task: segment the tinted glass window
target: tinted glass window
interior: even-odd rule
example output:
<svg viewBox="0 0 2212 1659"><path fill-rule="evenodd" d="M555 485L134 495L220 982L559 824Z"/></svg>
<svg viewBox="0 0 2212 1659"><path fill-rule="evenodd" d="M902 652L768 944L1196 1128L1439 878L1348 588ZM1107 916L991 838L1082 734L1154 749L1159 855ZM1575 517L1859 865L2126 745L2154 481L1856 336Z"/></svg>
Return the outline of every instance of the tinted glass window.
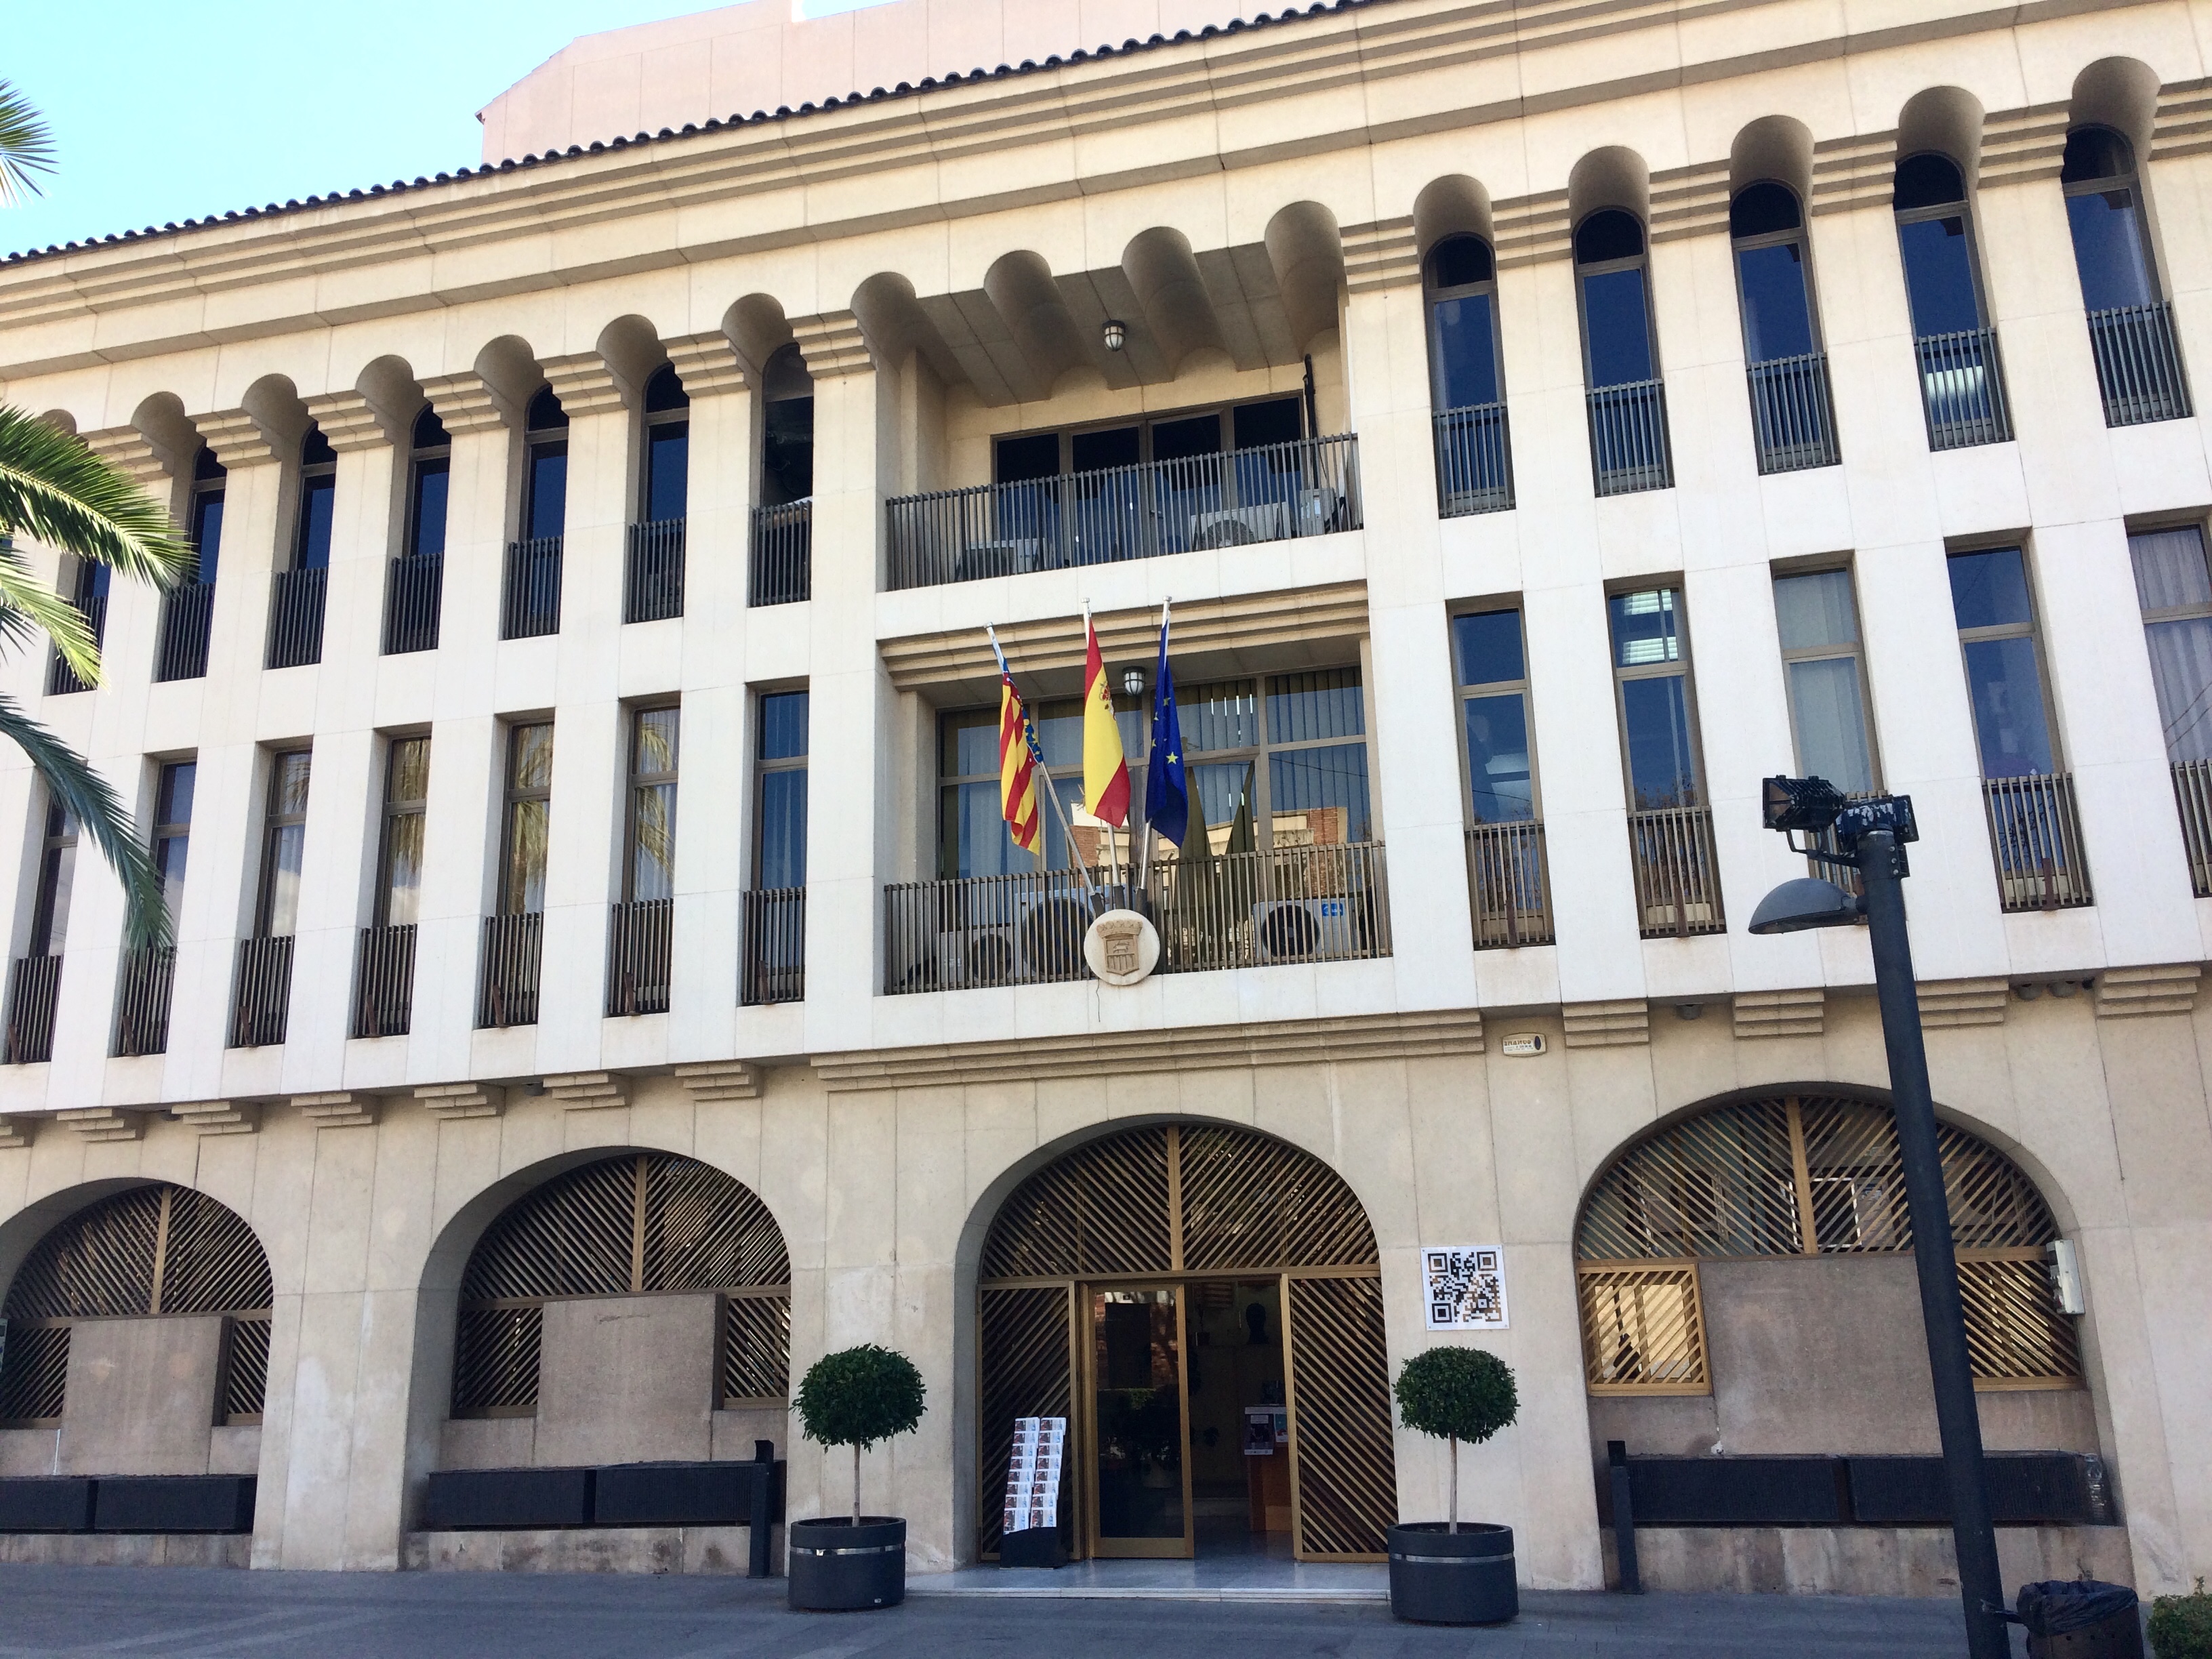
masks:
<svg viewBox="0 0 2212 1659"><path fill-rule="evenodd" d="M683 519L686 513L688 486L688 422L678 422L653 426L647 429L647 517L655 522Z"/></svg>
<svg viewBox="0 0 2212 1659"><path fill-rule="evenodd" d="M1221 423L1218 415L1212 414L1153 424L1152 430L1153 456L1156 460L1180 459L1219 453L1221 447Z"/></svg>
<svg viewBox="0 0 2212 1659"><path fill-rule="evenodd" d="M1533 781L1525 698L1519 692L1468 698L1463 704L1464 733L1469 764L1473 821L1478 823L1528 821L1534 817Z"/></svg>
<svg viewBox="0 0 2212 1659"><path fill-rule="evenodd" d="M451 465L448 460L436 459L416 462L414 498L411 507L409 553L420 556L440 555L445 551Z"/></svg>
<svg viewBox="0 0 2212 1659"><path fill-rule="evenodd" d="M1747 360L1754 364L1807 355L1814 349L1801 246L1793 241L1737 252L1737 260L1742 301Z"/></svg>
<svg viewBox="0 0 2212 1659"><path fill-rule="evenodd" d="M1495 273L1491 249L1479 236L1456 235L1442 240L1430 253L1431 283L1440 289L1488 282Z"/></svg>
<svg viewBox="0 0 2212 1659"><path fill-rule="evenodd" d="M2140 222L2138 201L2132 188L2122 187L2071 195L2066 199L2070 230L2087 310L2094 311L2149 304L2156 298Z"/></svg>
<svg viewBox="0 0 2212 1659"><path fill-rule="evenodd" d="M1139 464L1141 458L1141 428L1132 426L1074 434L1072 438L1072 467L1075 472L1102 471Z"/></svg>
<svg viewBox="0 0 2212 1659"><path fill-rule="evenodd" d="M1492 295L1480 294L1436 301L1433 309L1439 404L1444 409L1470 408L1498 402L1498 382Z"/></svg>
<svg viewBox="0 0 2212 1659"><path fill-rule="evenodd" d="M216 580L224 511L224 497L221 490L198 494L193 501L192 541L198 555L197 580L202 583L210 583Z"/></svg>
<svg viewBox="0 0 2212 1659"><path fill-rule="evenodd" d="M1241 450L1297 441L1303 435L1302 403L1297 397L1237 406L1231 413L1235 447Z"/></svg>
<svg viewBox="0 0 2212 1659"><path fill-rule="evenodd" d="M329 561L335 497L335 478L328 475L303 478L297 554L297 568L326 568Z"/></svg>
<svg viewBox="0 0 2212 1659"><path fill-rule="evenodd" d="M1057 434L1038 434L1001 438L995 441L997 482L1008 483L1056 476L1060 471L1060 441Z"/></svg>
<svg viewBox="0 0 2212 1659"><path fill-rule="evenodd" d="M1460 616L1454 619L1454 631L1458 656L1461 684L1474 686L1525 678L1524 654L1519 611L1504 611Z"/></svg>
<svg viewBox="0 0 2212 1659"><path fill-rule="evenodd" d="M762 699L762 739L761 759L774 760L805 757L809 750L810 697L806 691L766 695Z"/></svg>
<svg viewBox="0 0 2212 1659"><path fill-rule="evenodd" d="M1589 386L1596 388L1646 381L1656 379L1645 293L1645 273L1641 266L1583 276Z"/></svg>
<svg viewBox="0 0 2212 1659"><path fill-rule="evenodd" d="M1953 556L1948 562L1957 623L1961 630L2004 625L2023 625L2033 622L2033 611L2021 550L2008 548Z"/></svg>
<svg viewBox="0 0 2212 1659"><path fill-rule="evenodd" d="M533 446L529 457L529 493L526 537L532 539L556 537L564 534L567 456L565 446Z"/></svg>
<svg viewBox="0 0 2212 1659"><path fill-rule="evenodd" d="M1915 335L1925 337L1978 329L1981 322L1964 216L1956 215L1899 224L1899 232Z"/></svg>

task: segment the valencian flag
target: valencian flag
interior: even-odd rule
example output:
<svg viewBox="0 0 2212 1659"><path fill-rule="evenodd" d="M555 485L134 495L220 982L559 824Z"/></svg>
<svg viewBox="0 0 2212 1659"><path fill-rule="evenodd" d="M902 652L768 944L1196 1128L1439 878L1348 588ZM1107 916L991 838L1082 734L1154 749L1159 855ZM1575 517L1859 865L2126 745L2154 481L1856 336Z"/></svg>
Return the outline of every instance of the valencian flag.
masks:
<svg viewBox="0 0 2212 1659"><path fill-rule="evenodd" d="M1006 659L994 637L992 641L1001 672L1001 705L999 739L1002 813L1016 846L1034 854L1040 851L1042 826L1035 781L1038 748L1026 708L1012 681Z"/></svg>
<svg viewBox="0 0 2212 1659"><path fill-rule="evenodd" d="M1125 755L1096 630L1085 607L1086 647L1084 697L1084 763L1085 792L1089 814L1109 826L1123 827L1128 821L1130 785Z"/></svg>
<svg viewBox="0 0 2212 1659"><path fill-rule="evenodd" d="M1169 657L1169 609L1164 604L1151 732L1145 819L1172 845L1180 847L1188 832L1189 798L1178 713Z"/></svg>

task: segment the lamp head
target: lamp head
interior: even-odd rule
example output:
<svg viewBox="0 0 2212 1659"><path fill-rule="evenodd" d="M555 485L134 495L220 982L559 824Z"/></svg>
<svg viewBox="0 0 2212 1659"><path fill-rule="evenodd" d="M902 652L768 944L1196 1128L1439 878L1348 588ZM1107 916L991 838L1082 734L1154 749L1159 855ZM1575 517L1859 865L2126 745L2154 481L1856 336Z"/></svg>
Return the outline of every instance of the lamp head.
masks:
<svg viewBox="0 0 2212 1659"><path fill-rule="evenodd" d="M1847 803L1844 793L1821 777L1771 776L1763 781L1763 814L1765 828L1780 832L1808 831L1816 833L1830 828Z"/></svg>
<svg viewBox="0 0 2212 1659"><path fill-rule="evenodd" d="M1108 351L1118 353L1125 348L1127 336L1126 325L1119 319L1109 319L1102 325L1102 341Z"/></svg>
<svg viewBox="0 0 2212 1659"><path fill-rule="evenodd" d="M1778 934L1814 928L1854 925L1864 915L1861 901L1832 882L1809 876L1785 882L1771 891L1758 905L1748 927L1754 935Z"/></svg>
<svg viewBox="0 0 2212 1659"><path fill-rule="evenodd" d="M1124 693L1132 697L1140 696L1145 690L1145 678L1141 670L1130 666L1122 672L1121 684Z"/></svg>

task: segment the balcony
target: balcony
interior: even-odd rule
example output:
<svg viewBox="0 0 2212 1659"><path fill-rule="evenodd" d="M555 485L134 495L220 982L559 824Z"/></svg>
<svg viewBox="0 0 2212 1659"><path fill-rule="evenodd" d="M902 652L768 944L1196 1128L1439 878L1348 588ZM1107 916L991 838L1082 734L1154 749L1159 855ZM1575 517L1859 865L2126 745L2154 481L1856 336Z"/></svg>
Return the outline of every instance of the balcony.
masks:
<svg viewBox="0 0 2212 1659"><path fill-rule="evenodd" d="M444 557L442 554L403 556L389 562L383 654L403 654L437 649L440 641Z"/></svg>
<svg viewBox="0 0 2212 1659"><path fill-rule="evenodd" d="M2212 761L2181 762L2172 766L2172 780L2194 891L2197 897L2212 897Z"/></svg>
<svg viewBox="0 0 2212 1659"><path fill-rule="evenodd" d="M2012 437L2008 402L1995 329L1986 328L1917 337L1915 346L1922 386L1929 447L1935 451L2008 441Z"/></svg>
<svg viewBox="0 0 2212 1659"><path fill-rule="evenodd" d="M1747 370L1759 472L1763 475L1834 465L1840 461L1825 352L1816 352L1751 364Z"/></svg>
<svg viewBox="0 0 2212 1659"><path fill-rule="evenodd" d="M285 1042L294 940L291 936L256 937L239 941L228 1047L250 1048L280 1045Z"/></svg>
<svg viewBox="0 0 2212 1659"><path fill-rule="evenodd" d="M1355 437L1340 435L1176 459L902 498L889 502L890 587L896 590L1273 542L1358 529L1362 525Z"/></svg>
<svg viewBox="0 0 2212 1659"><path fill-rule="evenodd" d="M502 1028L538 1023L543 928L542 912L491 915L483 919L477 1024L479 1029Z"/></svg>
<svg viewBox="0 0 2212 1659"><path fill-rule="evenodd" d="M1158 973L1199 972L1270 965L1371 959L1391 954L1384 851L1381 843L1352 843L1166 860L1155 865L1133 902L1152 917L1162 939ZM1082 941L1096 911L1133 903L1131 890L1094 872L1095 892L1072 870L905 884L885 888L885 994L1060 982L1088 978Z"/></svg>
<svg viewBox="0 0 2212 1659"><path fill-rule="evenodd" d="M58 652L51 658L46 690L48 696L71 695L93 689L88 684L80 679ZM104 626L107 599L106 595L99 594L75 603L84 617L96 649L104 643Z"/></svg>
<svg viewBox="0 0 2212 1659"><path fill-rule="evenodd" d="M1500 949L1553 943L1556 935L1549 894L1547 861L1542 823L1530 822L1475 825L1465 832L1475 949Z"/></svg>
<svg viewBox="0 0 2212 1659"><path fill-rule="evenodd" d="M276 573L272 581L271 605L266 665L270 670L319 663L326 591L327 568L308 568Z"/></svg>
<svg viewBox="0 0 2212 1659"><path fill-rule="evenodd" d="M416 930L413 924L370 927L361 930L357 941L356 1000L351 1036L356 1039L407 1036L411 1029L411 1001Z"/></svg>
<svg viewBox="0 0 2212 1659"><path fill-rule="evenodd" d="M811 597L811 498L775 506L757 507L753 513L748 595L748 605L757 607L805 601Z"/></svg>
<svg viewBox="0 0 2212 1659"><path fill-rule="evenodd" d="M58 954L18 958L13 962L9 976L4 1064L12 1065L39 1063L50 1060L63 957Z"/></svg>
<svg viewBox="0 0 2212 1659"><path fill-rule="evenodd" d="M1629 839L1641 937L1647 939L1680 938L1726 932L1711 809L1692 807L1636 811L1628 814Z"/></svg>
<svg viewBox="0 0 2212 1659"><path fill-rule="evenodd" d="M670 1001L672 900L662 899L627 902L611 905L606 1012L611 1018L667 1012Z"/></svg>
<svg viewBox="0 0 2212 1659"><path fill-rule="evenodd" d="M1509 433L1505 404L1496 403L1437 412L1432 421L1440 517L1454 517L1508 510L1514 506Z"/></svg>
<svg viewBox="0 0 2212 1659"><path fill-rule="evenodd" d="M1594 389L1586 393L1595 491L1601 497L1673 487L1667 413L1663 383L1655 380Z"/></svg>
<svg viewBox="0 0 2212 1659"><path fill-rule="evenodd" d="M173 946L150 946L125 951L121 958L113 1052L118 1057L164 1054L174 974L175 950Z"/></svg>
<svg viewBox="0 0 2212 1659"><path fill-rule="evenodd" d="M2189 417L2191 409L2169 302L2090 311L2086 316L2108 428Z"/></svg>
<svg viewBox="0 0 2212 1659"><path fill-rule="evenodd" d="M2009 914L2087 906L2094 902L2070 773L1984 779L1983 788L2002 909Z"/></svg>
<svg viewBox="0 0 2212 1659"><path fill-rule="evenodd" d="M215 585L212 581L181 583L165 590L157 643L154 678L159 683L204 678L206 672Z"/></svg>
<svg viewBox="0 0 2212 1659"><path fill-rule="evenodd" d="M563 537L553 536L513 542L507 545L501 608L501 639L512 640L557 634L560 624Z"/></svg>
<svg viewBox="0 0 2212 1659"><path fill-rule="evenodd" d="M627 533L624 588L624 623L632 623L681 617L684 609L686 520L676 519L629 525Z"/></svg>
<svg viewBox="0 0 2212 1659"><path fill-rule="evenodd" d="M743 951L740 998L742 1006L754 1006L803 1001L805 996L805 888L750 890L742 896Z"/></svg>

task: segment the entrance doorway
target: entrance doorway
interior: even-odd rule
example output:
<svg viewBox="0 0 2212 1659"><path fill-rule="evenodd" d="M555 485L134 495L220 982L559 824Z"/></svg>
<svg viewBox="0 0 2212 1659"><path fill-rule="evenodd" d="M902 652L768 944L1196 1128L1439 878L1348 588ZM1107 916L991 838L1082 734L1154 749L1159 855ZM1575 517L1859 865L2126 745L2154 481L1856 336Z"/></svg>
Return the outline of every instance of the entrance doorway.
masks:
<svg viewBox="0 0 2212 1659"><path fill-rule="evenodd" d="M1306 1560L1381 1559L1384 1529L1395 1517L1395 1472L1378 1263L1372 1232L1348 1187L1317 1159L1261 1134L1224 1127L1170 1125L1123 1132L1084 1146L1030 1177L1004 1204L985 1243L979 1294L979 1555L995 1558L1014 1420L1031 1414L1070 1419L1059 1528L1071 1556L1153 1557L1267 1553Z"/></svg>

